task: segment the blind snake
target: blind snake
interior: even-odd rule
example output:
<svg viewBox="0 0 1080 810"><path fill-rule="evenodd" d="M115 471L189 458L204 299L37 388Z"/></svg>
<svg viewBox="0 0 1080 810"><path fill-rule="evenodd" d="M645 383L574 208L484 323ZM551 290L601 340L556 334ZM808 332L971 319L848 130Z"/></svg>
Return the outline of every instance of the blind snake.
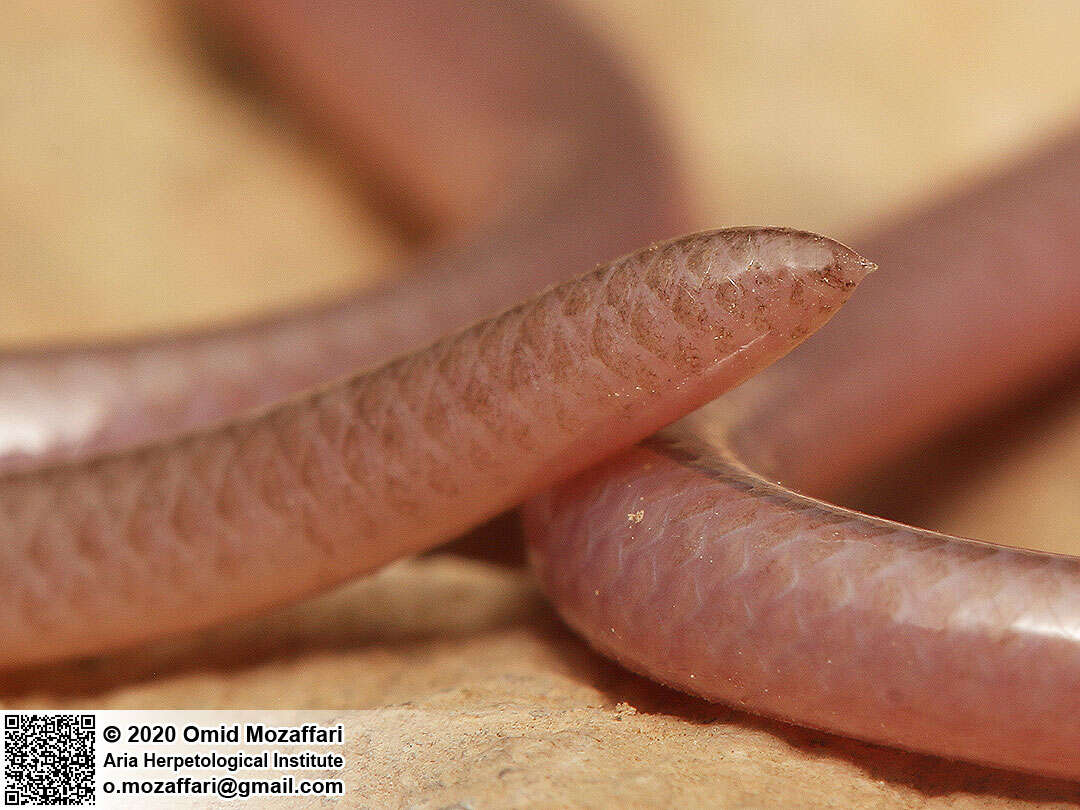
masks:
<svg viewBox="0 0 1080 810"><path fill-rule="evenodd" d="M682 230L687 208L669 150L632 85L608 55L557 11L529 3L454 4L377 2L345 9L317 0L205 1L201 10L258 59L264 72L355 166L380 167L392 202L415 219L456 235L384 288L328 306L220 330L116 344L17 351L0 358L0 627L4 667L103 652L163 633L188 630L313 592L449 538L521 501L533 565L561 615L598 649L665 684L797 723L919 751L1058 776L1080 778L1080 561L913 529L798 494L826 495L912 442L1042 379L1073 360L1080 342L1076 223L1080 208L1080 139L1071 139L859 244L881 266L831 326L766 369L832 317L872 266L842 244L776 227L727 229L656 244L566 282L589 264Z"/></svg>

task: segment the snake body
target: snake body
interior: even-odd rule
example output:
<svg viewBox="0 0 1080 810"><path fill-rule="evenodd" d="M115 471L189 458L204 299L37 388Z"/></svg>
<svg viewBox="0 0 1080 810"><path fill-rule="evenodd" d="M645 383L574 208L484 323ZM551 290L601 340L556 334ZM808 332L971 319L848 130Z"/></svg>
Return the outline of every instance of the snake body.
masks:
<svg viewBox="0 0 1080 810"><path fill-rule="evenodd" d="M833 317L873 266L842 244L811 234L778 228L726 228L661 242L571 279L583 267L680 229L686 210L678 178L642 101L608 56L558 12L528 4L476 4L465 17L453 3L376 3L348 9L309 0L222 1L204 12L260 59L262 71L353 160L378 166L408 192L386 195L398 210L457 235L418 261L392 286L330 306L222 330L115 345L19 351L0 358L0 663L16 666L106 651L164 633L192 629L314 592L445 540L522 501L531 557L545 590L571 626L612 657L668 685L799 723L911 749L1042 773L1080 778L1080 560L935 534L847 510L795 492L829 495L878 461L1060 368L1080 347L1080 289L1074 224L1080 217L1080 140L1075 139L859 244L882 267L829 327L771 367Z"/></svg>

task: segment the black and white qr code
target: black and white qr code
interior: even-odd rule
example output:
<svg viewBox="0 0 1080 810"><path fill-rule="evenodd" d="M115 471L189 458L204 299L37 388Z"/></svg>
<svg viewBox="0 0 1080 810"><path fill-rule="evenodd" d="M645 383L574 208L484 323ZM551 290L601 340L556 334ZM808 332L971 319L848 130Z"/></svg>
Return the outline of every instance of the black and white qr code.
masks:
<svg viewBox="0 0 1080 810"><path fill-rule="evenodd" d="M19 806L56 805L89 805L95 803L95 717L91 714L4 714L4 804Z"/></svg>

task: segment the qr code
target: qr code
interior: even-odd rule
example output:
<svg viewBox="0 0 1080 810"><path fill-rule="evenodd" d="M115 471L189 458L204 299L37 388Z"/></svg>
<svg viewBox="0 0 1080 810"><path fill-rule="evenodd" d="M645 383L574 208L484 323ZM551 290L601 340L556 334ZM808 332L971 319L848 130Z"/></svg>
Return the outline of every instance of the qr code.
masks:
<svg viewBox="0 0 1080 810"><path fill-rule="evenodd" d="M39 805L89 805L95 803L95 717L91 714L5 714L4 719L5 771L4 805L34 806Z"/></svg>

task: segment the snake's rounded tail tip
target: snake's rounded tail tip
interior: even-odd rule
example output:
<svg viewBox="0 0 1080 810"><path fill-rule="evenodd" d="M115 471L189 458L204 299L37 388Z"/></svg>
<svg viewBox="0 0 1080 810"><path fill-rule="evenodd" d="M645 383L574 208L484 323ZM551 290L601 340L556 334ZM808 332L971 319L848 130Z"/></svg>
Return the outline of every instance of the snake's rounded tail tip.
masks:
<svg viewBox="0 0 1080 810"><path fill-rule="evenodd" d="M823 278L828 285L850 290L864 280L866 276L878 269L878 265L847 245L835 239L810 231L780 227L745 229L756 235L765 252L780 256L782 261L791 263Z"/></svg>
<svg viewBox="0 0 1080 810"><path fill-rule="evenodd" d="M822 240L830 246L832 255L831 259L834 269L832 273L843 282L844 287L850 289L858 285L869 275L879 269L878 264L866 258L856 251L841 242L823 236Z"/></svg>
<svg viewBox="0 0 1080 810"><path fill-rule="evenodd" d="M878 264L859 255L859 265L864 275L868 275L880 269Z"/></svg>
<svg viewBox="0 0 1080 810"><path fill-rule="evenodd" d="M879 265L848 246L836 240L825 238L833 244L837 260L847 272L850 278L856 282L860 281L870 274L879 269Z"/></svg>
<svg viewBox="0 0 1080 810"><path fill-rule="evenodd" d="M849 274L857 284L879 269L879 265L856 254L857 260L849 269Z"/></svg>

